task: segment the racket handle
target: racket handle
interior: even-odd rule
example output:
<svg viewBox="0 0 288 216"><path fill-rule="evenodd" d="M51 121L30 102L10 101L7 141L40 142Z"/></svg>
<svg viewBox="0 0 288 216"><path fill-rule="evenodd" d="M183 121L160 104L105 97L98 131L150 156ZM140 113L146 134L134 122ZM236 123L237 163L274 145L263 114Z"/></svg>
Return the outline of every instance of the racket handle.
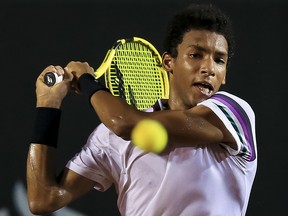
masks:
<svg viewBox="0 0 288 216"><path fill-rule="evenodd" d="M44 82L48 87L49 85L49 87L54 85L62 81L63 80L63 76L62 75L58 75L54 72L47 72L44 76Z"/></svg>

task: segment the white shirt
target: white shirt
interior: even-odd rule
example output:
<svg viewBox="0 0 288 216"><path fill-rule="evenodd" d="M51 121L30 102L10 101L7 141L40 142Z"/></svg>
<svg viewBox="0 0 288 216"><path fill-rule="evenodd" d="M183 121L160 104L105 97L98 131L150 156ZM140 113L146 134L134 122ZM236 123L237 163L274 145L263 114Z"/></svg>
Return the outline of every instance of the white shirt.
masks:
<svg viewBox="0 0 288 216"><path fill-rule="evenodd" d="M130 142L124 140L117 136L101 123L89 137L85 146L67 165L68 168L96 182L95 189L104 191L114 184L118 195L118 207L121 214L127 216L217 216L224 216L245 215L253 182L255 176L257 164L257 157L255 133L255 119L253 111L249 105L241 99L225 92L219 92L209 99L199 104L209 107L219 117L236 140L238 149L234 150L227 146L221 144L207 145L200 145L196 147L175 148L164 156L151 153L145 153Z"/></svg>

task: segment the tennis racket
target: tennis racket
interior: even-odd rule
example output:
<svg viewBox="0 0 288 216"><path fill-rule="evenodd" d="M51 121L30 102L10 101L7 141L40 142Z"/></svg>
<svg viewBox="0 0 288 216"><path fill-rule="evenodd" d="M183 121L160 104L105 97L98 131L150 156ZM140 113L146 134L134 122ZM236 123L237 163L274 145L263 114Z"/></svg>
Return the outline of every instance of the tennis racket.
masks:
<svg viewBox="0 0 288 216"><path fill-rule="evenodd" d="M169 94L169 84L167 72L162 67L162 60L160 55L154 46L146 40L138 37L134 37L130 39L121 39L116 42L111 49L109 49L101 65L94 73L95 77L98 79L104 75L105 84L112 94L126 100L126 102L140 110L144 110L152 106L160 98L167 99ZM44 76L44 82L50 86L54 85L56 80L60 80L56 74L48 72L46 78ZM49 84L46 80L52 81Z"/></svg>

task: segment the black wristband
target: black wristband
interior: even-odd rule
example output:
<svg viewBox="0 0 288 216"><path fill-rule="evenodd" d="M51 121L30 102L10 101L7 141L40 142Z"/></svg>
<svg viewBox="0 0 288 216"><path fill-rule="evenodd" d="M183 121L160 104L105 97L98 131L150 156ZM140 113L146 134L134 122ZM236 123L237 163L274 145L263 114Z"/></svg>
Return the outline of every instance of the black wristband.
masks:
<svg viewBox="0 0 288 216"><path fill-rule="evenodd" d="M101 80L95 79L95 77L93 75L86 73L82 75L81 75L78 81L79 81L79 86L80 90L87 98L90 104L90 99L92 95L96 92L100 90L104 90L109 92L109 90L99 81Z"/></svg>
<svg viewBox="0 0 288 216"><path fill-rule="evenodd" d="M61 114L61 110L59 109L53 108L40 107L36 108L36 115L33 133L32 134L31 143L42 144L54 147L56 148L58 143L58 136L60 121Z"/></svg>

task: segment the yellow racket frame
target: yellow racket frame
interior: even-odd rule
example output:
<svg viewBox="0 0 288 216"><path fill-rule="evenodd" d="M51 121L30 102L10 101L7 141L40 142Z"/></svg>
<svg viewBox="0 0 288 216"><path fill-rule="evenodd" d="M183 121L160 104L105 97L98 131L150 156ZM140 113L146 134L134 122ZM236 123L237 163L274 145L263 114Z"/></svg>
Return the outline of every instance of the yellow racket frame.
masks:
<svg viewBox="0 0 288 216"><path fill-rule="evenodd" d="M162 68L162 60L161 56L157 50L151 43L146 40L142 38L136 37L134 37L130 39L121 39L117 41L113 47L109 50L108 51L104 59L104 60L100 66L94 73L94 74L96 78L100 78L104 73L105 75L105 84L108 89L109 87L109 89L114 96L119 96L118 92L113 90L113 85L111 76L111 70L110 72L112 62L118 48L120 46L130 42L134 42L139 43L143 45L148 49L152 51L154 60L157 61L157 68L156 72L160 78L161 87L160 88L160 94L158 89L157 92L151 94L156 97L156 94L158 98L154 98L156 100L151 99L151 103L149 100L149 104L142 105L136 106L138 110L143 110L153 105L156 101L159 98L166 99L168 99L169 95L169 81L167 72ZM126 97L126 101L128 104L132 104L131 103ZM140 65L141 61L139 61ZM115 83L115 79L114 77L114 81ZM142 93L145 94L145 92Z"/></svg>

